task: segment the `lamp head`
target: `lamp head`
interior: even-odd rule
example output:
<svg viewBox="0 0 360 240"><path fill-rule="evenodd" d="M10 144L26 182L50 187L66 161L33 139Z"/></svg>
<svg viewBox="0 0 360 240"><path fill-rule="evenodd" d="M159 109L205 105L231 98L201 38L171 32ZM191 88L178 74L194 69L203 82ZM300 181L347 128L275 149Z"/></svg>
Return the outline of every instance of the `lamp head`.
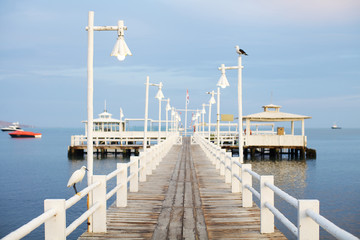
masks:
<svg viewBox="0 0 360 240"><path fill-rule="evenodd" d="M116 56L119 61L123 61L127 55L129 55L131 56L132 54L127 45L124 39L124 30L128 29L124 26L124 21L120 20L118 23L118 38L112 51L111 56Z"/></svg>
<svg viewBox="0 0 360 240"><path fill-rule="evenodd" d="M155 97L156 98L160 100L164 98L164 96L161 89L160 87Z"/></svg>
<svg viewBox="0 0 360 240"><path fill-rule="evenodd" d="M169 102L168 100L166 107L166 111L172 110L171 109L171 107Z"/></svg>
<svg viewBox="0 0 360 240"><path fill-rule="evenodd" d="M225 88L229 86L230 86L225 74L225 66L223 63L221 66L221 73L222 73L220 78L217 84L217 86L222 87L220 88Z"/></svg>
<svg viewBox="0 0 360 240"><path fill-rule="evenodd" d="M209 104L215 104L216 103L213 93L209 101Z"/></svg>
<svg viewBox="0 0 360 240"><path fill-rule="evenodd" d="M206 114L205 106L203 106L203 108L201 112L202 114Z"/></svg>

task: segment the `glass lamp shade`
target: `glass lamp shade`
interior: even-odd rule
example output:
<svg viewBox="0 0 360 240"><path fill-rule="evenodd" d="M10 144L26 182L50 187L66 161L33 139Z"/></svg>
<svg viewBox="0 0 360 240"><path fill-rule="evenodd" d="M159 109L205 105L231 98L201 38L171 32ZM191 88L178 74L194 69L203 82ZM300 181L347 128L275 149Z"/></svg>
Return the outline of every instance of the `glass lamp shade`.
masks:
<svg viewBox="0 0 360 240"><path fill-rule="evenodd" d="M214 96L211 96L210 100L209 101L210 104L215 104L216 102Z"/></svg>
<svg viewBox="0 0 360 240"><path fill-rule="evenodd" d="M230 86L225 74L222 74L217 84L217 86L222 87L220 88L225 88L229 86Z"/></svg>
<svg viewBox="0 0 360 240"><path fill-rule="evenodd" d="M169 103L167 103L166 107L166 111L172 110L171 109L171 107Z"/></svg>
<svg viewBox="0 0 360 240"><path fill-rule="evenodd" d="M132 54L127 45L124 39L124 36L119 36L111 53L111 56L113 56L117 57L119 61L123 61L127 55L129 55L131 56Z"/></svg>
<svg viewBox="0 0 360 240"><path fill-rule="evenodd" d="M161 89L159 89L155 97L156 98L160 100L164 98L164 96Z"/></svg>

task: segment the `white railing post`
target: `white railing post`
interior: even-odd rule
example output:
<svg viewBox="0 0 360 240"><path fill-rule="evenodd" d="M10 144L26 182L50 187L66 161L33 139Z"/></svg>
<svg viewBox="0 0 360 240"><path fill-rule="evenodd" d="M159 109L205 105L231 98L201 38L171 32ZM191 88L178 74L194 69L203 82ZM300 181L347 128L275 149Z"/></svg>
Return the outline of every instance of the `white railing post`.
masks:
<svg viewBox="0 0 360 240"><path fill-rule="evenodd" d="M274 231L274 216L272 212L265 206L265 203L267 203L273 206L274 206L274 194L273 190L272 190L265 185L265 183L274 184L274 177L272 176L260 176L260 221L261 225L260 227L261 233L273 233Z"/></svg>
<svg viewBox="0 0 360 240"><path fill-rule="evenodd" d="M226 150L224 149L220 149L220 161L219 159L220 165L220 175L223 176L225 175L225 166Z"/></svg>
<svg viewBox="0 0 360 240"><path fill-rule="evenodd" d="M232 171L231 175L232 181L232 193L240 193L242 189L242 185L241 182L233 175L238 175L241 179L241 168L234 162L239 162L240 160L240 158L238 157L232 157L231 161L232 167Z"/></svg>
<svg viewBox="0 0 360 240"><path fill-rule="evenodd" d="M66 216L65 203L65 199L48 199L44 200L44 212L53 208L56 209L56 215L45 222L45 239L61 239L65 240L66 238Z"/></svg>
<svg viewBox="0 0 360 240"><path fill-rule="evenodd" d="M146 152L140 152L139 158L140 160L140 168L141 170L139 176L140 174L139 179L140 182L145 182L146 180L147 164L146 165L147 161L147 156Z"/></svg>
<svg viewBox="0 0 360 240"><path fill-rule="evenodd" d="M133 156L131 156L130 159L130 175L135 174L135 177L132 177L130 180L130 186L129 188L130 192L138 192L138 163L139 157Z"/></svg>
<svg viewBox="0 0 360 240"><path fill-rule="evenodd" d="M157 165L158 151L158 147L156 144L153 149L153 152L151 162L152 170L155 170Z"/></svg>
<svg viewBox="0 0 360 240"><path fill-rule="evenodd" d="M247 169L251 170L251 164L242 164L242 201L243 207L252 207L253 205L252 196L252 192L248 189L246 187L247 185L251 187L252 187L252 175L245 170Z"/></svg>
<svg viewBox="0 0 360 240"><path fill-rule="evenodd" d="M231 176L232 170L230 170L226 167L230 167L230 169L232 169L232 165L231 158L232 153L230 152L226 152L225 155L225 182L227 183L229 183L233 182L231 180Z"/></svg>
<svg viewBox="0 0 360 240"><path fill-rule="evenodd" d="M306 214L306 210L310 209L314 212L319 214L319 201L317 200L298 200L298 240L303 240L307 239L312 240L318 240L319 238L319 225L314 221Z"/></svg>
<svg viewBox="0 0 360 240"><path fill-rule="evenodd" d="M93 203L97 203L96 202L100 203L100 207L93 214L92 222L93 224L92 228L92 232L96 233L105 232L107 231L106 224L106 193L106 176L104 175L93 175L92 183L99 182L100 182L100 185L93 190Z"/></svg>
<svg viewBox="0 0 360 240"><path fill-rule="evenodd" d="M117 168L121 170L117 176L117 181L116 179L117 185L122 185L122 186L116 194L116 206L119 207L126 207L127 205L127 164L125 163L117 163Z"/></svg>
<svg viewBox="0 0 360 240"><path fill-rule="evenodd" d="M216 149L216 163L215 161L216 165L216 169L219 170L220 168L220 164L221 166L220 162L221 158L221 149L222 148L218 147Z"/></svg>
<svg viewBox="0 0 360 240"><path fill-rule="evenodd" d="M151 175L152 173L152 163L153 149L151 149L154 147L152 147L150 148L149 148L145 154L146 154L146 175Z"/></svg>

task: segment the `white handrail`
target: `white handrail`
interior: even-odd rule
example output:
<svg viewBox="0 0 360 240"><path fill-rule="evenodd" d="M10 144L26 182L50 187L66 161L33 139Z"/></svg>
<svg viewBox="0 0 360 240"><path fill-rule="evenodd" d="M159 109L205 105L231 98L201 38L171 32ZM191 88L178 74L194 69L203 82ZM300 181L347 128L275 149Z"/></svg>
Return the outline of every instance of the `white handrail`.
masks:
<svg viewBox="0 0 360 240"><path fill-rule="evenodd" d="M120 188L125 187L123 184L120 184L118 185L109 192L106 194L106 200L110 199Z"/></svg>
<svg viewBox="0 0 360 240"><path fill-rule="evenodd" d="M123 170L121 169L117 169L115 170L106 176L106 181L110 180L111 179L121 172Z"/></svg>
<svg viewBox="0 0 360 240"><path fill-rule="evenodd" d="M246 185L244 186L248 189L259 199L261 198L260 193L257 191L255 191L257 190L252 187L248 185Z"/></svg>
<svg viewBox="0 0 360 240"><path fill-rule="evenodd" d="M247 172L257 179L260 180L260 175L253 171L249 169L245 169L246 173Z"/></svg>
<svg viewBox="0 0 360 240"><path fill-rule="evenodd" d="M221 158L218 146L207 140L199 134L195 132L194 138L201 147L214 165L215 164L219 170L218 166L223 164L227 167L224 169L232 172L233 179L237 179L243 186L243 203L244 201L244 189L247 189L259 199L262 201L262 191L267 194L269 191L264 188L263 185L272 190L272 192L276 194L298 210L298 216L300 213L299 201L310 201L308 200L298 200L282 190L273 184L273 180L260 180L266 176L261 176L257 173L251 170L251 164L245 164L235 161L230 161L230 165L226 165ZM309 217L320 226L338 239L358 239L358 238L342 229L337 226L319 214L306 207L304 210ZM274 206L265 200L261 206L267 208L296 236L300 239L304 239L304 236L299 236L299 229L290 221ZM247 179L244 185L242 176L240 176L241 171L238 173L232 171L233 164L237 165L244 172L248 173L263 183L260 194L253 188L251 180ZM220 167L220 174L223 175L222 170ZM265 197L269 200L269 194ZM316 240L319 237L313 236ZM232 184L237 183L234 180ZM298 224L301 224L302 218ZM246 196L247 199L250 196ZM270 199L273 199L272 195ZM262 227L263 223L261 223Z"/></svg>
<svg viewBox="0 0 360 240"><path fill-rule="evenodd" d="M85 196L91 191L95 188L99 186L100 183L98 182L96 182L79 192L79 195L76 194L72 197L65 201L65 209L69 209L71 207L75 204Z"/></svg>
<svg viewBox="0 0 360 240"><path fill-rule="evenodd" d="M24 237L30 233L45 222L56 214L56 210L54 209L50 209L37 217L30 221L26 224L2 238L2 240L9 240L20 239Z"/></svg>
<svg viewBox="0 0 360 240"><path fill-rule="evenodd" d="M307 211L306 209L306 214L318 224L325 230L338 239L345 240L357 240L359 239L355 236L345 231L334 224L322 216L309 209Z"/></svg>
<svg viewBox="0 0 360 240"><path fill-rule="evenodd" d="M287 202L293 206L297 209L298 209L298 200L285 192L276 186L272 184L266 183L264 184L272 190L280 197Z"/></svg>
<svg viewBox="0 0 360 240"><path fill-rule="evenodd" d="M289 229L291 233L293 233L297 238L298 236L298 228L290 221L277 209L273 206L269 204L266 201L265 205L277 218L280 221Z"/></svg>
<svg viewBox="0 0 360 240"><path fill-rule="evenodd" d="M104 198L107 200L124 187L127 192L127 184L129 180L137 176L140 171L147 168L146 165L142 165L130 174L129 178L125 178L124 182L118 182L117 186L106 194L106 182L114 177L119 175L130 166L137 165L141 158L140 157L126 165L126 168L117 169L105 176L98 176L94 175L93 178L102 179L103 183L97 181L79 192L79 195L75 195L67 200L61 198L60 200L63 204L62 206L51 208L21 227L7 235L2 239L8 240L19 239L24 237L45 222L45 231L47 228L46 222L52 218L58 218L59 216L64 217L66 216L66 210L74 205L91 191L95 190L94 192L98 191L98 187L102 188L99 194L93 196L99 198L100 194L105 194ZM149 154L150 158L146 157L146 162L150 163L149 168L157 165L152 163L154 162L158 163L170 149L173 144L175 144L178 139L178 133L174 133L167 136L166 140L153 147L148 148L145 154ZM97 211L101 211L103 204L105 204L105 210L106 208L106 201L103 203L96 201L93 205L77 219L66 228L66 226L60 227L57 224L62 222L57 220L56 226L51 225L51 229L48 229L51 235L53 228L56 228L64 233L68 236L72 232L83 222ZM122 204L123 199L120 200L120 205L123 206ZM93 215L93 220L95 223L95 218ZM121 194L117 197L122 198ZM49 237L46 233L45 238ZM135 181L139 181L138 177ZM51 201L51 199L44 202Z"/></svg>
<svg viewBox="0 0 360 240"><path fill-rule="evenodd" d="M66 229L66 236L70 235L75 229L85 221L101 206L99 202L97 202L93 204L91 208L90 208L85 212L77 219L69 225Z"/></svg>

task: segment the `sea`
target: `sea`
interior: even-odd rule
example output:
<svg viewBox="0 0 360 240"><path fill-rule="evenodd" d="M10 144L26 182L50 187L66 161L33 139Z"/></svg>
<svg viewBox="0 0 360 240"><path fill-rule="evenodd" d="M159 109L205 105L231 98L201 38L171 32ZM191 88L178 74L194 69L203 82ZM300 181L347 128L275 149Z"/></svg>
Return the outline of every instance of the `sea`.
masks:
<svg viewBox="0 0 360 240"><path fill-rule="evenodd" d="M317 150L317 159L299 160L289 160L285 157L281 160L260 159L256 158L246 161L252 164L252 169L261 174L274 175L275 185L298 199L318 199L320 203L320 214L342 228L360 238L360 129L315 129L305 129L309 147ZM67 149L70 144L71 135L83 134L84 129L52 128L28 130L42 133L42 139L13 139L5 132L0 132L0 239L44 212L44 199L68 199L74 195L74 189L66 187L69 178L74 171L86 164L86 157L68 158ZM94 174L107 174L113 171L117 163L130 161L120 155L115 156L109 155L105 159L94 154ZM67 226L81 215L86 209L86 199L83 199L67 211ZM293 207L277 197L275 206L296 225L296 212ZM23 239L44 239L44 233L43 224ZM87 229L86 222L69 235L67 239L76 239ZM276 221L276 226L290 239L296 239L280 222ZM320 239L335 239L322 229ZM86 187L86 176L81 184L76 185L79 190ZM115 183L110 181L109 188L113 187ZM115 199L111 198L107 204L111 204ZM254 185L259 184L254 181Z"/></svg>

